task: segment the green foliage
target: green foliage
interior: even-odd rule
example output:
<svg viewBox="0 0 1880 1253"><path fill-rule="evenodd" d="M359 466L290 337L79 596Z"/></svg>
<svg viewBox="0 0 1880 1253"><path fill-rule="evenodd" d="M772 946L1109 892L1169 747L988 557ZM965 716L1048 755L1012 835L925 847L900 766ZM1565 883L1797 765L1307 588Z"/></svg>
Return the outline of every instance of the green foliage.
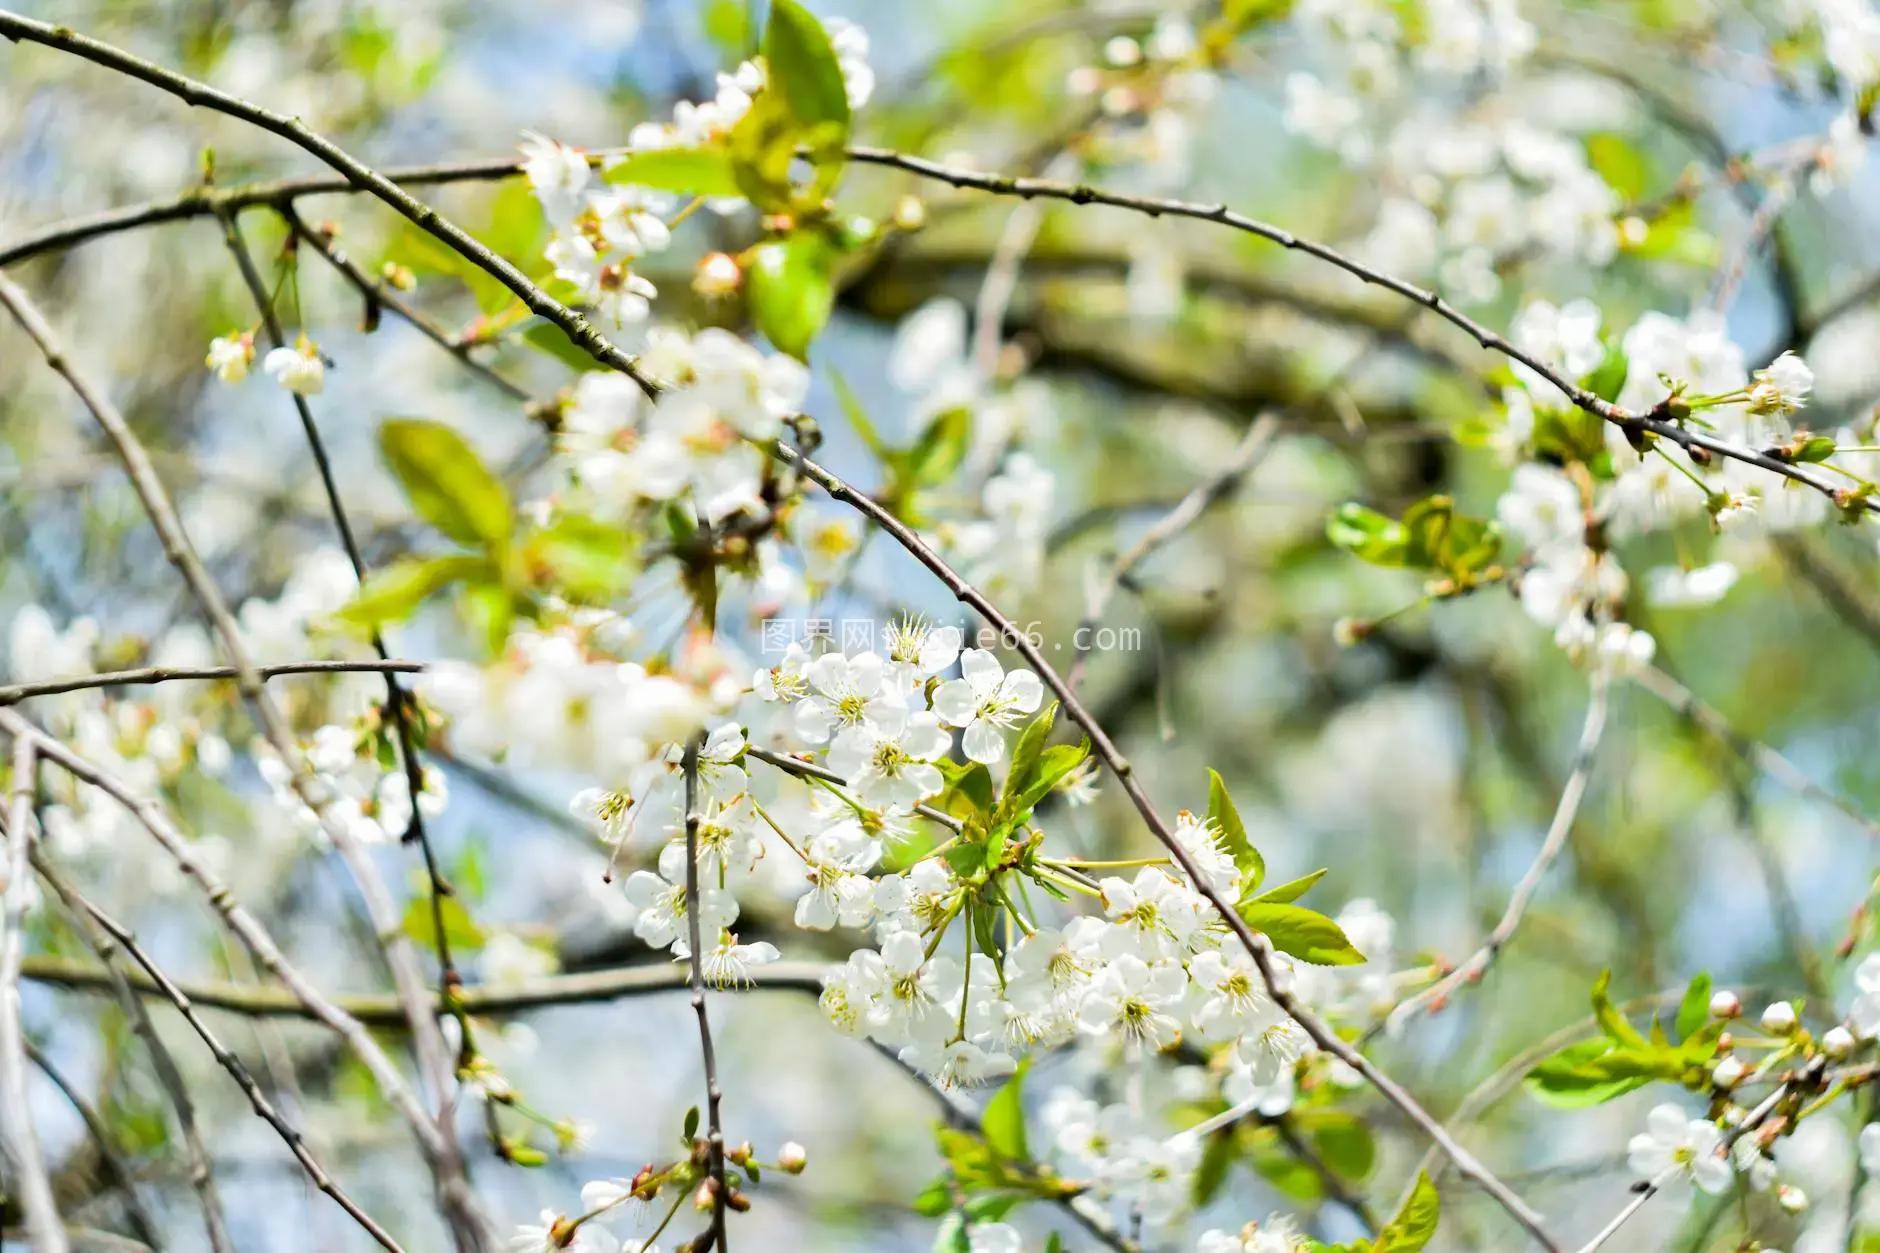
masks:
<svg viewBox="0 0 1880 1253"><path fill-rule="evenodd" d="M987 1102L982 1120L982 1128L986 1143L1004 1157L1022 1162L1030 1158L1023 1109L1023 1087L1029 1061L1021 1064L1015 1074Z"/></svg>
<svg viewBox="0 0 1880 1253"><path fill-rule="evenodd" d="M747 270L748 306L755 324L779 351L806 360L810 344L826 323L834 307L834 267L839 254L830 239L819 229L803 229L782 238L760 244L751 250Z"/></svg>
<svg viewBox="0 0 1880 1253"><path fill-rule="evenodd" d="M1367 958L1355 948L1334 919L1298 905L1249 900L1239 903L1238 912L1249 927L1266 935L1275 949L1311 964L1334 966L1362 964Z"/></svg>
<svg viewBox="0 0 1880 1253"><path fill-rule="evenodd" d="M1593 1015L1602 1035L1564 1047L1534 1067L1525 1079L1528 1090L1543 1102L1561 1108L1583 1108L1601 1104L1658 1081L1702 1083L1703 1068L1715 1054L1722 1025L1708 1022L1709 977L1699 974L1688 987L1675 1020L1681 1041L1672 1043L1655 1020L1650 1039L1633 1027L1610 1001L1608 991L1611 976L1608 970L1596 981L1591 996Z"/></svg>
<svg viewBox="0 0 1880 1253"><path fill-rule="evenodd" d="M604 177L611 183L633 185L671 192L708 197L735 197L741 194L733 161L730 153L716 149L666 148L632 153L611 162L604 169Z"/></svg>
<svg viewBox="0 0 1880 1253"><path fill-rule="evenodd" d="M1372 565L1440 571L1465 586L1483 572L1500 552L1500 528L1491 520L1458 513L1449 497L1437 495L1416 503L1398 520L1356 503L1341 504L1327 524L1328 540Z"/></svg>
<svg viewBox="0 0 1880 1253"><path fill-rule="evenodd" d="M453 954L474 952L482 948L487 940L486 934L477 924L461 901L455 895L444 895L437 898L437 910L442 919L444 936ZM402 932L427 951L437 948L437 928L429 892L412 896L403 915Z"/></svg>
<svg viewBox="0 0 1880 1253"><path fill-rule="evenodd" d="M1373 1253L1414 1253L1426 1247L1436 1232L1440 1215L1440 1198L1427 1172L1420 1171L1415 1186L1401 1208L1380 1233L1371 1247Z"/></svg>
<svg viewBox="0 0 1880 1253"><path fill-rule="evenodd" d="M455 554L431 558L403 557L371 573L356 595L336 615L341 621L364 628L374 628L408 619L424 601L457 581L486 581L494 576L495 568L485 557Z"/></svg>
<svg viewBox="0 0 1880 1253"><path fill-rule="evenodd" d="M1221 777L1215 770L1209 769L1209 819L1221 845L1230 855L1242 875L1242 896L1255 892L1265 877L1265 864L1262 856L1250 841L1244 825Z"/></svg>
<svg viewBox="0 0 1880 1253"><path fill-rule="evenodd" d="M445 423L416 419L398 419L385 422L380 428L380 446L383 457L400 482L415 511L449 537L467 547L493 551L507 544L516 526L510 495L500 480L488 470L468 443Z"/></svg>

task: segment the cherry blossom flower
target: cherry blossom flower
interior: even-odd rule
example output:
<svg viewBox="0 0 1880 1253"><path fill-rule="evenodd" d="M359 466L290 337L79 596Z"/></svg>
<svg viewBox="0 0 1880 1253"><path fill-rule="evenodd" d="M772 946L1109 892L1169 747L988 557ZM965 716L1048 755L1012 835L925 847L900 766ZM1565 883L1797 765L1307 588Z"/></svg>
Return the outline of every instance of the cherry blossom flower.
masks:
<svg viewBox="0 0 1880 1253"><path fill-rule="evenodd" d="M1007 751L1003 731L1016 724L1021 716L1036 711L1042 702L1043 687L1036 675L1027 670L1004 671L992 653L972 648L961 654L962 678L943 682L934 694L934 709L944 723L964 729L962 747L970 760L994 765L1003 760Z"/></svg>

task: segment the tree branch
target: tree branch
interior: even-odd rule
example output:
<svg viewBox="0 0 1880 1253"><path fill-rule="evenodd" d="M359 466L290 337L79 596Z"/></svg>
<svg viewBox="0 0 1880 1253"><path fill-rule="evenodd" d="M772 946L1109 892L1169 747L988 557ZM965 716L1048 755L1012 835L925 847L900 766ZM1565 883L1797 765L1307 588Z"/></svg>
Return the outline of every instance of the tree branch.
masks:
<svg viewBox="0 0 1880 1253"><path fill-rule="evenodd" d="M21 1014L19 983L25 943L24 924L31 901L29 866L36 789L37 749L32 737L15 735L11 763L12 770L5 835L4 879L0 881L0 1155L8 1165L12 1191L24 1210L27 1240L35 1253L66 1253L68 1244L30 1114L26 1068L26 1043Z"/></svg>
<svg viewBox="0 0 1880 1253"><path fill-rule="evenodd" d="M239 672L232 666L205 667L149 667L0 686L0 705L13 704L28 698L110 686L133 686L183 680L222 680L239 678ZM407 660L348 661L349 660L295 662L258 666L255 671L263 680L285 675L368 672L420 673L425 669L425 663Z"/></svg>

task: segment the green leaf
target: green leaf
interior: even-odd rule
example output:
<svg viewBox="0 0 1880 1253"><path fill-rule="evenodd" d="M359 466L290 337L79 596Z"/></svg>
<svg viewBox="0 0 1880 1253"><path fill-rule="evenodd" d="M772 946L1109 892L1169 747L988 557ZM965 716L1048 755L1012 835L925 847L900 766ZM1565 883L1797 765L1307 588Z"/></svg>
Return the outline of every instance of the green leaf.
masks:
<svg viewBox="0 0 1880 1253"><path fill-rule="evenodd" d="M1265 875L1264 859L1247 836L1244 825L1221 777L1215 770L1209 769L1209 819L1218 832L1219 841L1232 857L1243 878L1243 895L1257 889Z"/></svg>
<svg viewBox="0 0 1880 1253"><path fill-rule="evenodd" d="M523 551L530 570L542 576L558 593L579 604L604 604L628 586L636 569L628 534L620 527L607 525L585 515L569 514L560 516L544 528L528 537Z"/></svg>
<svg viewBox="0 0 1880 1253"><path fill-rule="evenodd" d="M1008 818L1015 813L1014 804L1026 791L1035 778L1047 742L1054 726L1058 705L1055 701L1030 722L1021 733L1013 749L1012 762L1003 785L1001 813Z"/></svg>
<svg viewBox="0 0 1880 1253"><path fill-rule="evenodd" d="M1585 141L1588 164L1628 203L1637 201L1645 191L1649 171L1643 154L1624 136L1608 132L1590 134Z"/></svg>
<svg viewBox="0 0 1880 1253"><path fill-rule="evenodd" d="M1282 904L1291 902L1302 896L1329 872L1322 868L1309 874L1275 887L1253 898L1256 902Z"/></svg>
<svg viewBox="0 0 1880 1253"><path fill-rule="evenodd" d="M837 253L824 235L814 231L801 231L782 239L759 244L752 252L747 278L748 306L756 325L779 351L806 361L809 346L828 320L834 305L833 269Z"/></svg>
<svg viewBox="0 0 1880 1253"><path fill-rule="evenodd" d="M1426 1170L1420 1171L1415 1186L1399 1211L1378 1235L1372 1247L1373 1253L1415 1253L1429 1244L1438 1226L1440 1211L1439 1195Z"/></svg>
<svg viewBox="0 0 1880 1253"><path fill-rule="evenodd" d="M768 89L779 93L797 122L807 129L830 123L838 128L834 146L845 144L851 120L849 102L838 58L821 23L796 0L773 0L764 46L768 75Z"/></svg>
<svg viewBox="0 0 1880 1253"><path fill-rule="evenodd" d="M935 415L923 429L915 444L906 454L906 478L914 487L933 487L943 484L952 476L964 459L970 440L972 420L970 411L963 407L954 407Z"/></svg>
<svg viewBox="0 0 1880 1253"><path fill-rule="evenodd" d="M1624 386L1629 370L1629 360L1621 345L1615 342L1608 346L1604 357L1599 365L1581 381L1585 388L1609 403L1614 402Z"/></svg>
<svg viewBox="0 0 1880 1253"><path fill-rule="evenodd" d="M1021 1063L1016 1073L987 1102L982 1120L982 1130L987 1143L1004 1157L1016 1162L1025 1162L1030 1160L1022 1100L1024 1079L1029 1063Z"/></svg>
<svg viewBox="0 0 1880 1253"><path fill-rule="evenodd" d="M738 183L732 157L728 151L709 148L665 148L632 153L609 163L603 175L609 183L634 185L697 196L720 197L740 197L743 193Z"/></svg>
<svg viewBox="0 0 1880 1253"><path fill-rule="evenodd" d="M1298 905L1248 901L1240 904L1238 912L1250 927L1265 934L1275 949L1312 964L1336 966L1361 964L1367 959L1352 944L1335 920Z"/></svg>
<svg viewBox="0 0 1880 1253"><path fill-rule="evenodd" d="M1087 737L1078 745L1056 745L1045 748L1040 756L1034 777L1014 802L1011 811L1015 816L1034 807L1068 775L1079 767L1089 756L1090 746Z"/></svg>
<svg viewBox="0 0 1880 1253"><path fill-rule="evenodd" d="M1609 999L1608 991L1612 975L1611 970L1605 970L1595 982L1591 995L1591 1003L1595 1019L1609 1038L1617 1043L1645 1047L1647 1043L1644 1037L1618 1012Z"/></svg>
<svg viewBox="0 0 1880 1253"><path fill-rule="evenodd" d="M1343 1111L1323 1110L1298 1115L1297 1120L1323 1161L1340 1175L1355 1182L1362 1181L1371 1173L1376 1161L1376 1144L1369 1127L1360 1119Z"/></svg>
<svg viewBox="0 0 1880 1253"><path fill-rule="evenodd" d="M476 923L460 900L453 896L440 896L436 902L442 917L445 937L453 953L476 951L486 943L486 935ZM407 906L402 923L402 931L419 945L427 949L436 949L437 943L432 900L428 894L413 897Z"/></svg>
<svg viewBox="0 0 1880 1253"><path fill-rule="evenodd" d="M400 481L415 511L454 540L466 546L491 550L504 546L515 529L515 517L507 489L456 431L444 423L419 419L393 419L382 424L379 435L381 454Z"/></svg>
<svg viewBox="0 0 1880 1253"><path fill-rule="evenodd" d="M493 579L497 572L485 558L457 554L430 558L405 557L372 572L352 600L338 610L336 615L341 621L361 627L374 627L407 619L415 612L421 603L453 582L461 580Z"/></svg>
<svg viewBox="0 0 1880 1253"><path fill-rule="evenodd" d="M948 1212L952 1207L952 1198L946 1179L942 1177L934 1180L925 1186L911 1204L915 1212L925 1217L936 1218Z"/></svg>
<svg viewBox="0 0 1880 1253"><path fill-rule="evenodd" d="M1407 563L1408 533L1402 523L1372 509L1349 501L1337 508L1327 525L1327 538L1333 544L1374 565L1397 568Z"/></svg>
<svg viewBox="0 0 1880 1253"><path fill-rule="evenodd" d="M1406 564L1437 569L1458 577L1466 576L1485 567L1499 552L1501 539L1498 526L1493 521L1457 513L1447 496L1437 495L1418 502L1405 512L1402 524L1408 536Z"/></svg>
<svg viewBox="0 0 1880 1253"><path fill-rule="evenodd" d="M1237 1155L1237 1142L1232 1133L1224 1130L1207 1138L1192 1181L1191 1198L1194 1208L1201 1209L1220 1194L1228 1179L1230 1170Z"/></svg>
<svg viewBox="0 0 1880 1253"><path fill-rule="evenodd" d="M860 399L844 377L831 365L826 371L839 403L850 424L869 451L879 459L887 454L887 446L866 411Z"/></svg>
<svg viewBox="0 0 1880 1253"><path fill-rule="evenodd" d="M560 327L544 321L530 327L521 333L520 339L529 346L580 372L594 371L607 368L587 351L574 343Z"/></svg>
<svg viewBox="0 0 1880 1253"><path fill-rule="evenodd" d="M684 1119L681 1143L685 1146L690 1147L696 1138L700 1122L700 1109L695 1105L688 1109Z"/></svg>
<svg viewBox="0 0 1880 1253"><path fill-rule="evenodd" d="M1825 461L1837 452L1837 443L1833 437L1822 435L1808 437L1793 454L1793 461L1800 463L1815 463Z"/></svg>
<svg viewBox="0 0 1880 1253"><path fill-rule="evenodd" d="M1690 980L1674 1021L1680 1040L1687 1040L1694 1036L1708 1023L1710 1016L1709 1004L1712 993L1712 981L1707 972L1700 972Z"/></svg>
<svg viewBox="0 0 1880 1253"><path fill-rule="evenodd" d="M972 763L949 774L949 788L942 798L942 807L948 812L963 818L975 815L988 815L992 812L994 792L990 773L982 763ZM955 800L964 801L964 808L955 804Z"/></svg>
<svg viewBox="0 0 1880 1253"><path fill-rule="evenodd" d="M1658 1081L1678 1081L1690 1064L1679 1052L1644 1045L1616 1045L1609 1039L1592 1039L1566 1047L1536 1066L1526 1077L1526 1086L1535 1097L1558 1108L1585 1108L1604 1103Z"/></svg>

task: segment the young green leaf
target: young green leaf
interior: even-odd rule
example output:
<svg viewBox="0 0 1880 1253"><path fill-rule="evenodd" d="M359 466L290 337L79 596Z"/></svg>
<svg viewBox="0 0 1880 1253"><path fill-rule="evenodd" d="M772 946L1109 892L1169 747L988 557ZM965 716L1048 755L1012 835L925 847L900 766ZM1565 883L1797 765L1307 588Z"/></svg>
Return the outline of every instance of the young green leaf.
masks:
<svg viewBox="0 0 1880 1253"><path fill-rule="evenodd" d="M1372 1253L1416 1253L1429 1244L1437 1229L1440 1213L1440 1200L1436 1189L1427 1172L1420 1171L1414 1188L1402 1207L1378 1235L1372 1247Z"/></svg>
<svg viewBox="0 0 1880 1253"><path fill-rule="evenodd" d="M1005 1158L1019 1162L1028 1161L1030 1157L1023 1110L1023 1087L1027 1065L1021 1062L1019 1070L988 1100L982 1122L982 1130L987 1143Z"/></svg>
<svg viewBox="0 0 1880 1253"><path fill-rule="evenodd" d="M1054 702L1032 720L1021 733L1013 749L1012 762L1003 785L1001 812L1009 817L1014 813L1014 804L1035 779L1045 747L1054 725L1059 705Z"/></svg>
<svg viewBox="0 0 1880 1253"><path fill-rule="evenodd" d="M380 446L383 457L401 483L415 511L455 541L470 547L493 551L508 542L516 524L508 489L483 463L468 443L454 429L440 422L418 419L394 419L381 424Z"/></svg>
<svg viewBox="0 0 1880 1253"><path fill-rule="evenodd" d="M608 164L603 175L611 183L634 185L690 195L713 197L738 197L742 196L730 152L709 148L667 148L631 153Z"/></svg>
<svg viewBox="0 0 1880 1253"><path fill-rule="evenodd" d="M1335 920L1298 905L1248 901L1240 904L1238 913L1250 927L1265 934L1274 948L1311 964L1334 966L1362 964L1367 958L1353 946Z"/></svg>
<svg viewBox="0 0 1880 1253"><path fill-rule="evenodd" d="M1242 894L1256 890L1265 877L1264 858L1251 843L1239 814L1218 772L1209 769L1209 818L1217 831L1220 844L1232 857L1243 878Z"/></svg>
<svg viewBox="0 0 1880 1253"><path fill-rule="evenodd" d="M752 252L747 279L748 307L757 326L779 351L806 361L810 344L826 323L834 305L833 269L837 253L827 239L816 231L800 231L784 239L759 244Z"/></svg>
<svg viewBox="0 0 1880 1253"><path fill-rule="evenodd" d="M971 435L971 412L963 406L942 411L930 420L906 456L906 475L909 483L919 488L936 487L948 481L964 460Z"/></svg>
<svg viewBox="0 0 1880 1253"><path fill-rule="evenodd" d="M1681 1040L1688 1040L1699 1032L1709 1021L1710 1013L1709 1007L1712 991L1712 981L1707 972L1700 972L1690 980L1675 1019L1675 1027Z"/></svg>
<svg viewBox="0 0 1880 1253"><path fill-rule="evenodd" d="M1612 1004L1607 994L1613 973L1609 970L1604 970L1592 988L1591 1001L1594 1016L1601 1028L1611 1040L1621 1044L1646 1047L1647 1043L1643 1035L1636 1030Z"/></svg>
<svg viewBox="0 0 1880 1253"><path fill-rule="evenodd" d="M1407 563L1408 533L1402 523L1367 507L1354 503L1345 503L1337 509L1327 524L1327 538L1333 544L1348 551L1367 563L1389 567L1400 567Z"/></svg>
<svg viewBox="0 0 1880 1253"><path fill-rule="evenodd" d="M772 0L770 19L765 34L764 52L768 71L768 89L778 92L799 124L806 129L829 123L838 128L835 147L845 143L851 119L847 91L836 53L823 26L798 0Z"/></svg>
<svg viewBox="0 0 1880 1253"><path fill-rule="evenodd" d="M468 953L482 948L487 937L460 900L453 896L439 896L437 900L438 912L442 915L445 937L453 952ZM422 948L435 950L437 933L431 897L427 894L412 897L403 916L402 932Z"/></svg>
<svg viewBox="0 0 1880 1253"><path fill-rule="evenodd" d="M859 397L844 377L832 365L826 371L839 404L853 429L872 454L879 458L884 457L887 451L887 446L869 416Z"/></svg>
<svg viewBox="0 0 1880 1253"><path fill-rule="evenodd" d="M453 582L468 580L493 580L498 572L485 558L459 554L429 558L403 557L371 573L354 598L338 610L336 616L342 621L356 626L370 628L405 620L415 613L421 603Z"/></svg>
<svg viewBox="0 0 1880 1253"><path fill-rule="evenodd" d="M1280 885L1259 894L1253 898L1256 902L1279 904L1289 903L1301 897L1329 872L1322 868L1296 879Z"/></svg>

